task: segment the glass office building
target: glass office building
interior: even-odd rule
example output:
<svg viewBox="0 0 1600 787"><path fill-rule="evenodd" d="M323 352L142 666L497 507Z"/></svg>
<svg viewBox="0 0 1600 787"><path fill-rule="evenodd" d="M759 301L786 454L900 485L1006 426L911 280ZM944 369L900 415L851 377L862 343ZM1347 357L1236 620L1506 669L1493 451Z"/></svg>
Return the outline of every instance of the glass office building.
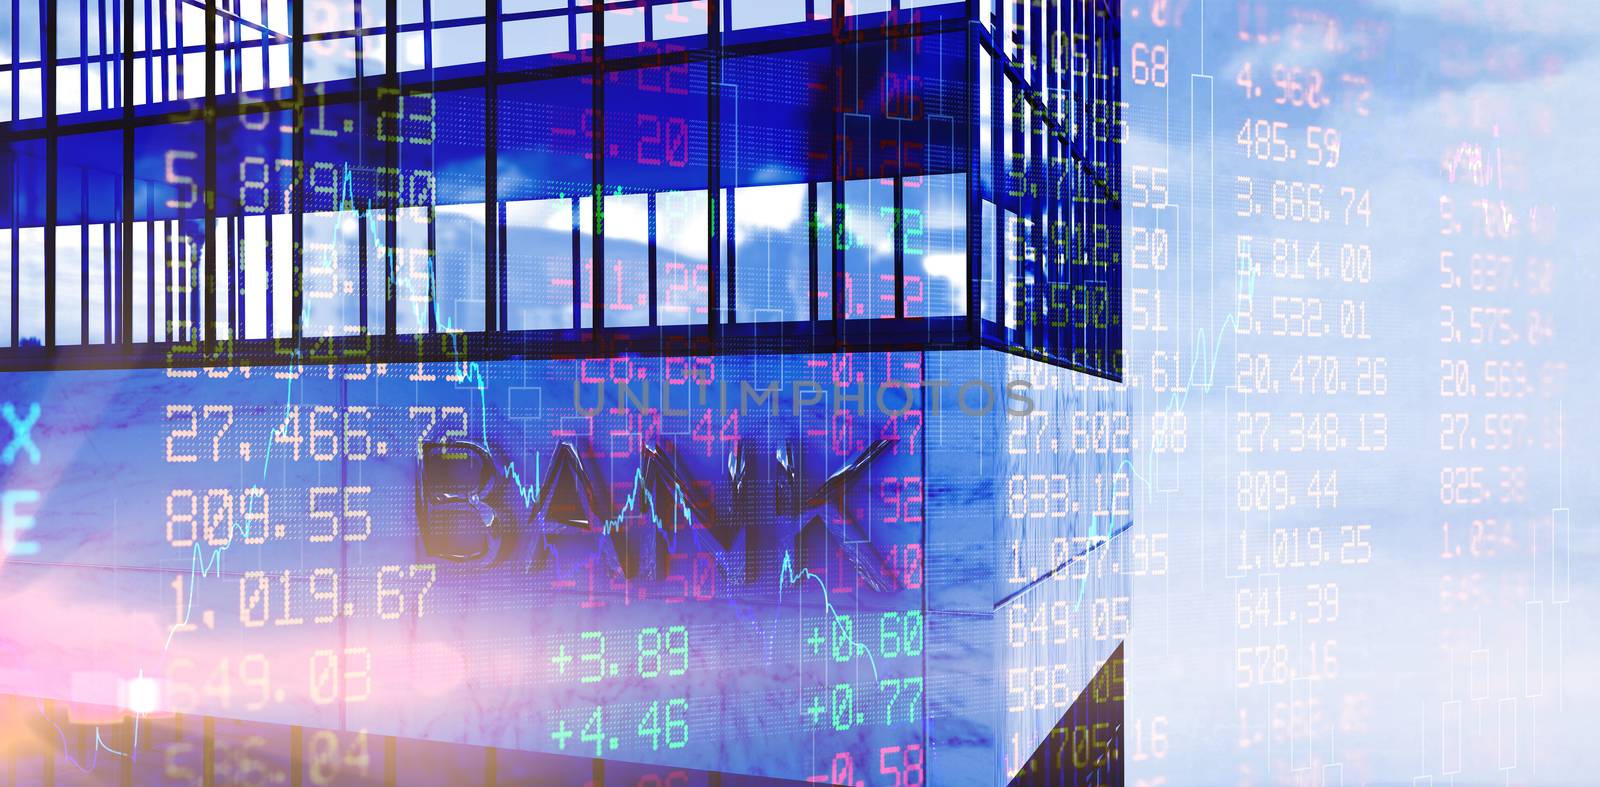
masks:
<svg viewBox="0 0 1600 787"><path fill-rule="evenodd" d="M994 347L1116 378L1119 373L1118 144L1125 129L1117 96L1117 13L1107 2L682 2L574 3L286 2L17 1L7 30L14 55L0 69L5 146L9 299L0 328L15 357L116 361L105 346L185 343L218 357L271 358L270 340L307 340L302 351L398 353L428 333L457 333L484 354L537 357L616 352L665 353Z"/></svg>
<svg viewBox="0 0 1600 787"><path fill-rule="evenodd" d="M998 781L1119 770L1120 650L1130 614L1126 568L1156 555L1129 533L1128 424L1107 415L1122 395L1119 44L1117 0L633 0L599 3L574 0L0 0L7 50L1 69L0 361L12 399L46 401L51 434L117 440L112 456L43 451L53 479L39 506L75 541L39 540L40 562L105 582L92 566L138 566L152 573L116 603L179 618L164 650L105 672L157 672L185 647L207 664L242 646L299 684L241 709L168 675L159 709L249 723L388 736L390 769L418 738L502 750L503 776L519 752L787 779ZM144 541L107 534L82 494L113 471ZM226 550L255 555L241 577L210 570ZM223 601L222 624L190 619L210 593ZM85 401L109 385L127 405Z"/></svg>

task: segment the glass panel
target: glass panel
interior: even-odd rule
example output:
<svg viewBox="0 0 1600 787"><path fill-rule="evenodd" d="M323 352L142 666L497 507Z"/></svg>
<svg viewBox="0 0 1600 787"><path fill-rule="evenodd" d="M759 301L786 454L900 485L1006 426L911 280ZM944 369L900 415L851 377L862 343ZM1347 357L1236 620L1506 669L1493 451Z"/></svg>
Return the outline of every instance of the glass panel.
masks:
<svg viewBox="0 0 1600 787"><path fill-rule="evenodd" d="M20 285L19 302L19 345L41 345L44 335L43 262L44 230L37 227L25 227L18 232L19 281Z"/></svg>
<svg viewBox="0 0 1600 787"><path fill-rule="evenodd" d="M15 95L20 99L17 114L17 119L24 119L41 117L43 113L43 92L39 67L22 68L17 74L18 82Z"/></svg>
<svg viewBox="0 0 1600 787"><path fill-rule="evenodd" d="M268 251L265 240L267 216L247 216L242 219L241 256L242 277L246 301L243 324L244 338L249 339L267 338L267 312L266 305ZM139 276L139 270L136 266L135 277Z"/></svg>
<svg viewBox="0 0 1600 787"><path fill-rule="evenodd" d="M507 58L566 51L569 46L567 20L563 17L544 18L512 21L503 24L502 54Z"/></svg>
<svg viewBox="0 0 1600 787"><path fill-rule="evenodd" d="M987 51L980 46L978 50L979 54L979 65L977 71L979 85L978 96L978 127L980 186L980 194L993 199L995 190L994 169L995 140L993 123L994 119L993 62Z"/></svg>
<svg viewBox="0 0 1600 787"><path fill-rule="evenodd" d="M321 33L347 31L355 27L355 0L304 0L306 4L304 15L305 33ZM383 2L367 2L367 6L376 5L382 8Z"/></svg>
<svg viewBox="0 0 1600 787"><path fill-rule="evenodd" d="M482 18L485 16L485 0L433 0L431 10L434 21L449 19ZM481 27L479 29L481 42Z"/></svg>
<svg viewBox="0 0 1600 787"><path fill-rule="evenodd" d="M68 225L56 227L56 284L55 291L56 343L63 346L83 343L83 334L80 320L83 313L81 306L82 286L85 280L82 269L83 261L81 227Z"/></svg>
<svg viewBox="0 0 1600 787"><path fill-rule="evenodd" d="M981 319L988 322L996 322L996 289L995 284L998 279L998 263L999 257L995 252L998 221L998 210L996 204L984 199L982 206L981 227L982 235L979 243L981 272L980 313Z"/></svg>
<svg viewBox="0 0 1600 787"><path fill-rule="evenodd" d="M397 37L397 48L398 66L401 71L417 70L423 68L427 65L427 54L428 50L427 41L422 31L409 31L399 33Z"/></svg>
<svg viewBox="0 0 1600 787"><path fill-rule="evenodd" d="M569 6L567 0L501 0L501 9L503 14L508 14L563 9Z"/></svg>
<svg viewBox="0 0 1600 787"><path fill-rule="evenodd" d="M608 328L645 326L649 324L649 231L648 196L644 194L608 196L605 201L605 255L604 288L606 313L605 324Z"/></svg>
<svg viewBox="0 0 1600 787"><path fill-rule="evenodd" d="M708 222L706 191L665 192L657 196L658 325L704 324L707 320Z"/></svg>
<svg viewBox="0 0 1600 787"><path fill-rule="evenodd" d="M848 318L892 318L896 316L894 272L894 188L892 179L852 180L845 184L845 225L842 240L845 253L846 314Z"/></svg>
<svg viewBox="0 0 1600 787"><path fill-rule="evenodd" d="M13 339L11 331L11 296L12 262L11 252L12 244L12 229L0 228L0 347L11 346Z"/></svg>
<svg viewBox="0 0 1600 787"><path fill-rule="evenodd" d="M176 331L173 307L173 294L171 282L173 275L173 221L158 221L150 223L153 264L152 287L154 329L151 341L164 342L171 340Z"/></svg>
<svg viewBox="0 0 1600 787"><path fill-rule="evenodd" d="M808 187L803 184L740 188L736 190L735 231L737 269L736 284L736 314L738 322L800 321L809 318L810 255L811 251L810 228L807 221Z"/></svg>
<svg viewBox="0 0 1600 787"><path fill-rule="evenodd" d="M594 245L593 231L594 221L594 200L591 196L578 199L579 255L579 288L580 328L593 328L593 279Z"/></svg>
<svg viewBox="0 0 1600 787"><path fill-rule="evenodd" d="M485 204L481 203L439 206L436 211L436 289L439 314L437 328L439 332L484 330L485 258Z"/></svg>
<svg viewBox="0 0 1600 787"><path fill-rule="evenodd" d="M360 332L359 269L358 215L356 211L307 213L303 219L304 313L303 334L310 337L351 335Z"/></svg>
<svg viewBox="0 0 1600 787"><path fill-rule="evenodd" d="M215 324L215 336L222 340L231 338L230 326L233 316L232 302L233 288L230 279L231 266L236 258L236 246L230 222L226 219L218 219L212 229L211 242L215 244L215 288L216 306L213 312L209 303L206 308ZM93 304L94 286L91 284L90 297ZM91 280L95 263L90 259ZM91 329L95 320L91 316ZM203 259L200 270L204 270Z"/></svg>
<svg viewBox="0 0 1600 787"><path fill-rule="evenodd" d="M469 63L479 63L484 61L485 30L483 24L438 29L432 30L432 65L437 68Z"/></svg>
<svg viewBox="0 0 1600 787"><path fill-rule="evenodd" d="M606 11L605 16L605 45L610 46L637 43L645 40L645 9L637 7Z"/></svg>
<svg viewBox="0 0 1600 787"><path fill-rule="evenodd" d="M1015 328L1017 324L1016 316L1018 312L1015 284L1017 277L1017 262L1020 252L1022 230L1018 215L1009 209L1004 212L1005 230L1000 280L1002 287L1004 325L1009 328Z"/></svg>
<svg viewBox="0 0 1600 787"><path fill-rule="evenodd" d="M484 92L477 88L417 95L405 100L401 161L410 189L403 189L402 197L411 205L434 205L432 235L424 239L432 253L432 283L434 300L433 331L479 331L484 327L485 219L484 141Z"/></svg>
<svg viewBox="0 0 1600 787"><path fill-rule="evenodd" d="M268 244L271 265L269 285L273 315L270 333L273 338L284 338L293 336L293 233L292 216L277 213L269 217L271 240Z"/></svg>
<svg viewBox="0 0 1600 787"><path fill-rule="evenodd" d="M590 321L592 313L585 305L581 319L573 319L574 299L590 291L588 239L575 249L574 230L591 222L587 200L580 205L577 196L592 193L594 168L592 157L592 85L577 77L501 86L499 96L498 197L507 202L507 324L514 329L573 328Z"/></svg>
<svg viewBox="0 0 1600 787"><path fill-rule="evenodd" d="M150 283L148 234L149 230L149 222L135 222L132 229L133 245L131 280L132 278L132 291L128 294L133 310L132 340L136 342L151 342L148 320L153 307L149 292ZM9 304L9 297L4 300Z"/></svg>
<svg viewBox="0 0 1600 787"><path fill-rule="evenodd" d="M407 207L397 210L395 266L396 270L397 333L423 333L429 330L430 296L433 290L432 263L429 244L430 210L425 207Z"/></svg>
<svg viewBox="0 0 1600 787"><path fill-rule="evenodd" d="M804 21L806 10L806 0L732 0L729 24L730 29L736 30Z"/></svg>
<svg viewBox="0 0 1600 787"><path fill-rule="evenodd" d="M701 0L693 0L689 2L669 3L655 6L651 9L654 35L655 40L706 34L708 23L706 3Z"/></svg>
<svg viewBox="0 0 1600 787"><path fill-rule="evenodd" d="M384 36L379 35L365 36L362 44L361 59L362 72L368 76L387 74L387 42Z"/></svg>
<svg viewBox="0 0 1600 787"><path fill-rule="evenodd" d="M506 207L506 233L508 324L510 330L573 328L573 271L572 238L574 228L572 199L549 199L545 200L509 202Z"/></svg>
<svg viewBox="0 0 1600 787"><path fill-rule="evenodd" d="M816 314L818 320L831 320L833 315L833 301L832 256L836 240L833 228L832 182L817 183L816 207L811 219L816 223L817 253L815 263L817 270Z"/></svg>
<svg viewBox="0 0 1600 787"><path fill-rule="evenodd" d="M966 313L967 287L967 255L966 174L959 173L906 179L904 191L904 232L906 317L962 315Z"/></svg>

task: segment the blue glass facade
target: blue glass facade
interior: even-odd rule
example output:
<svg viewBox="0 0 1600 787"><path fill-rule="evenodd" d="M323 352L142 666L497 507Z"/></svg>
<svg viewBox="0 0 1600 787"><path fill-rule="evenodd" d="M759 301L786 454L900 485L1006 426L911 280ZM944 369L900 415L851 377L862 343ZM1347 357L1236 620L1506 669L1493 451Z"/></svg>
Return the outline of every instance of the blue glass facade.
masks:
<svg viewBox="0 0 1600 787"><path fill-rule="evenodd" d="M426 3L198 4L99 2L83 17L66 1L36 9L66 45L5 67L14 103L0 185L10 196L12 347L177 344L169 351L13 352L14 362L117 365L119 357L269 361L297 352L336 358L438 358L443 349L417 335L457 332L474 357L994 347L1116 378L1120 371L1119 144L1126 133L1116 89L1116 9L1095 3L869 5L701 3L540 4L436 10Z"/></svg>

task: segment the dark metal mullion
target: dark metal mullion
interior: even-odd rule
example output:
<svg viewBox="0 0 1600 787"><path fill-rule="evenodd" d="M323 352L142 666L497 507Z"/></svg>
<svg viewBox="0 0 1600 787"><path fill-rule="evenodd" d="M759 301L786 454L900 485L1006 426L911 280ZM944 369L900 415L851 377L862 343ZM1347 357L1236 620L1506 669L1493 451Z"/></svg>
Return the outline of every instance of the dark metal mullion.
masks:
<svg viewBox="0 0 1600 787"><path fill-rule="evenodd" d="M159 9L157 28L159 45L156 51L160 52L161 80L161 102L170 101L169 79L171 67L169 60L167 13L167 0L155 0ZM150 92L153 101L155 92L152 86ZM147 16L149 11L149 6L147 1Z"/></svg>
<svg viewBox="0 0 1600 787"><path fill-rule="evenodd" d="M16 157L10 156L12 193L9 200L11 209L10 236L10 340L12 346L20 346L20 259L20 225L18 211L18 169ZM10 119L15 123L20 111L20 68L13 67L11 71ZM11 17L10 44L12 53L20 53L20 26L14 22L20 17L20 0L10 0Z"/></svg>
<svg viewBox="0 0 1600 787"><path fill-rule="evenodd" d="M427 333L437 333L439 329L438 316L437 257L437 205L431 200L427 207L427 221L426 244L428 304Z"/></svg>
<svg viewBox="0 0 1600 787"><path fill-rule="evenodd" d="M42 71L45 123L48 133L45 139L46 163L43 252L44 256L44 347L56 346L56 291L55 280L57 257L56 237L58 186L58 134L56 65L58 29L58 8L55 0L40 0L45 7L45 35Z"/></svg>
<svg viewBox="0 0 1600 787"><path fill-rule="evenodd" d="M1034 280L1034 285L1031 293L1024 291L1030 349L1037 351L1042 348L1044 323L1040 311L1045 282L1045 268L1048 257L1045 238L1046 220L1048 213L1048 195L1039 193L1038 189L1043 181L1043 166L1045 154L1045 145L1041 127L1035 119L1027 128L1029 139L1028 176L1029 182L1025 193L1030 204L1030 213L1033 219L1032 237L1033 251L1031 266ZM1035 106L1032 114L1037 115L1038 110Z"/></svg>
<svg viewBox="0 0 1600 787"><path fill-rule="evenodd" d="M187 267L189 257L187 247L187 235L181 220L174 220L172 230L172 252L169 284L177 310L175 316L171 341L187 341L189 329L187 321L189 312L188 305L189 290L191 280Z"/></svg>
<svg viewBox="0 0 1600 787"><path fill-rule="evenodd" d="M156 272L155 263L157 255L155 236L156 221L154 215L153 188L150 193L146 224L146 299L147 304L146 319L146 341L154 343L159 341L156 331L155 313L156 309Z"/></svg>
<svg viewBox="0 0 1600 787"><path fill-rule="evenodd" d="M485 197L484 321L483 328L486 332L502 330L504 318L501 308L502 296L502 275L500 234L503 227L498 191L498 82L497 77L501 55L501 0L486 0L485 45L485 75L484 102L485 133L484 150Z"/></svg>
<svg viewBox="0 0 1600 787"><path fill-rule="evenodd" d="M571 303L571 328L580 330L582 321L581 292L582 265L581 260L581 201L577 196L570 199L571 245L571 269L573 292Z"/></svg>
<svg viewBox="0 0 1600 787"><path fill-rule="evenodd" d="M658 231L657 194L652 191L647 194L647 255L648 325L655 328L658 324L658 292L659 288L658 271Z"/></svg>
<svg viewBox="0 0 1600 787"><path fill-rule="evenodd" d="M261 338L270 340L275 338L275 324L274 273L275 263L273 222L273 213L271 209L271 196L268 195L263 213L263 255L265 290L261 303L264 311L264 320L265 332ZM268 39L263 35L261 45L262 81L264 86L270 86L272 82ZM260 8L263 20L269 19L270 8L267 0L260 0ZM277 112L265 113L275 121Z"/></svg>
<svg viewBox="0 0 1600 787"><path fill-rule="evenodd" d="M981 135L979 126L982 115L980 100L979 79L989 78L980 68L982 48L976 31L981 28L975 26L968 31L966 61L967 84L974 86L968 93L967 134L967 148L966 209L968 230L966 234L967 282L967 326L969 339L975 344L981 342L981 289L983 273L983 222L981 175ZM968 0L969 18L977 18L977 0Z"/></svg>
<svg viewBox="0 0 1600 787"><path fill-rule="evenodd" d="M198 315L202 322L200 334L208 347L217 343L217 326L219 314L217 256L217 247L220 234L217 227L217 100L216 35L217 23L215 9L217 0L207 0L205 7L205 82L204 109L205 159L203 278L203 307Z"/></svg>
<svg viewBox="0 0 1600 787"><path fill-rule="evenodd" d="M365 209L354 204L354 185L350 188L352 207L356 212L358 233L358 282L357 295L359 322L359 335L370 336L369 307L370 294L369 277L369 257L370 235L368 225L371 208L370 196ZM365 94L365 36L357 36L355 40L357 91ZM354 0L355 25L359 29L363 27L364 7L363 0ZM366 165L366 138L364 134L358 140L358 159L362 167ZM356 111L364 114L367 104L361 101ZM362 116L362 127L366 127Z"/></svg>
<svg viewBox="0 0 1600 787"><path fill-rule="evenodd" d="M712 344L710 349L714 350L721 335L720 300L721 261L720 246L722 239L718 229L721 224L720 214L721 176L721 70L722 43L721 0L711 0L707 4L708 21L707 26L708 43L707 82L708 106L707 123L708 174L707 185L708 249L707 286L708 336Z"/></svg>
<svg viewBox="0 0 1600 787"><path fill-rule="evenodd" d="M843 244L838 241L847 230L845 223L845 176L848 163L843 159L846 149L844 136L848 128L839 110L844 106L845 90L841 50L846 41L843 33L847 20L845 16L845 0L832 0L832 23L835 34L835 41L830 53L832 70L830 81L833 86L834 110L836 114L832 151L833 166L830 199L830 237L828 245L830 251L832 287L831 301L837 347L843 344L847 312L845 300L845 264Z"/></svg>
<svg viewBox="0 0 1600 787"><path fill-rule="evenodd" d="M304 334L304 210L305 206L304 185L305 136L304 121L305 98L304 61L304 7L307 0L289 0L291 15L291 69L293 99L292 146L293 165L291 170L293 203L291 207L292 256L291 265L292 337L297 346Z"/></svg>
<svg viewBox="0 0 1600 787"><path fill-rule="evenodd" d="M165 328L164 341L170 344L174 339L176 324L174 308L175 300L174 284L176 253L172 235L173 221L169 219L162 222L162 231L164 274L163 279ZM152 211L155 206L152 197Z"/></svg>
<svg viewBox="0 0 1600 787"><path fill-rule="evenodd" d="M261 302L263 310L265 332L261 338L269 340L275 337L274 268L275 260L273 230L273 214L271 208L271 197L268 195L263 213L263 248L262 253L265 288ZM270 86L272 82L270 62L270 48L267 37L262 35L260 49L263 86ZM267 0L260 0L261 19L268 21L270 8ZM277 112L264 113L275 121Z"/></svg>
<svg viewBox="0 0 1600 787"><path fill-rule="evenodd" d="M1049 244L1049 219L1053 210L1049 192L1048 100L1049 77L1046 70L1043 45L1049 34L1048 13L1042 4L1033 8L1031 47L1029 70L1037 89L1033 91L1035 105L1033 110L1034 122L1031 128L1033 157L1032 169L1038 190L1036 194L1035 265L1035 286L1029 305L1030 320L1034 323L1032 350L1040 353L1048 346L1046 336L1049 326L1043 312L1049 290L1046 272L1050 263Z"/></svg>
<svg viewBox="0 0 1600 787"><path fill-rule="evenodd" d="M996 299L995 308L997 335L1004 341L1006 325L1005 302L1007 261L1011 253L1005 242L1007 224L1006 201L1009 196L1009 173L1005 159L1009 144L1005 131L1007 127L1005 117L1009 109L1004 90L1006 77L1001 66L1003 55L997 55L992 59L996 66L991 69L991 97L998 105L991 112L991 138L994 142L991 152L991 164L994 175L996 218L994 231Z"/></svg>
<svg viewBox="0 0 1600 787"><path fill-rule="evenodd" d="M110 106L112 82L107 79L106 66L110 59L108 55L107 25L106 0L96 0L98 23L97 27L99 48L99 68L100 108L105 109ZM90 67L87 61L84 65L85 72ZM81 111L87 111L87 106L83 106ZM82 52L81 55L87 56L87 52Z"/></svg>
<svg viewBox="0 0 1600 787"><path fill-rule="evenodd" d="M384 206L385 232L384 290L385 298L384 335L397 334L398 305L397 300L397 265L398 223L401 181L399 170L399 142L402 124L400 114L398 55L398 0L385 0L385 73L383 83L387 89L387 96L380 91L379 119L375 127L381 131L383 114L392 105L395 122L394 132L385 140L380 132L379 138L385 145L385 175L392 178L391 192Z"/></svg>
<svg viewBox="0 0 1600 787"><path fill-rule="evenodd" d="M145 70L146 103L152 103L156 101L155 78L155 57L153 53L154 41L152 18L151 0L143 0L144 39L143 58ZM132 16L130 11L130 26L132 23ZM131 99L129 103L138 103Z"/></svg>
<svg viewBox="0 0 1600 787"><path fill-rule="evenodd" d="M103 329L101 343L111 344L116 342L119 322L113 320L113 311L117 303L115 290L119 279L114 275L113 262L113 245L112 222L100 223L102 251L101 259L102 271L102 312L101 316Z"/></svg>
<svg viewBox="0 0 1600 787"><path fill-rule="evenodd" d="M174 55L176 89L179 99L183 100L185 96L184 84L185 68L183 53L187 46L185 39L183 21L184 16L181 9L180 0L174 0L175 43L178 53Z"/></svg>
<svg viewBox="0 0 1600 787"><path fill-rule="evenodd" d="M80 272L79 291L80 299L78 344L85 345L90 343L89 275L90 271L89 249L90 227L88 220L88 171L86 167L79 169L80 192L79 219L79 264Z"/></svg>
<svg viewBox="0 0 1600 787"><path fill-rule="evenodd" d="M79 0L79 14L77 22L79 49L77 56L72 62L79 65L79 100L78 113L89 111L88 100L88 77L90 65L88 61L87 10L87 0ZM87 342L87 337L83 337L82 341Z"/></svg>
<svg viewBox="0 0 1600 787"><path fill-rule="evenodd" d="M497 237L497 265L499 277L498 285L500 326L501 330L509 330L508 239L507 201L497 200L496 207L498 232Z"/></svg>
<svg viewBox="0 0 1600 787"><path fill-rule="evenodd" d="M427 333L438 333L437 250L437 188L436 184L426 206L427 214L426 251L427 267ZM433 80L432 0L422 0L424 68L429 81ZM397 114L397 137L405 119ZM429 151L430 157L436 154L431 146ZM430 165L437 163L430 158Z"/></svg>
<svg viewBox="0 0 1600 787"><path fill-rule="evenodd" d="M591 58L593 78L592 91L592 132L591 151L592 177L591 226L591 326L597 343L605 326L605 289L604 285L605 249L604 205L605 201L605 101L604 38L605 0L594 0L591 9L591 27L592 39Z"/></svg>
<svg viewBox="0 0 1600 787"><path fill-rule="evenodd" d="M736 278L737 274L737 206L736 201L737 181L727 187L726 208L726 217L723 227L723 233L726 251L725 257L727 304L727 323L738 323Z"/></svg>
<svg viewBox="0 0 1600 787"><path fill-rule="evenodd" d="M818 209L818 184L814 182L807 182L807 214L809 255L808 278L808 319L815 324L819 317L818 291L819 283L819 246L817 213ZM808 20L813 13L811 0L808 0Z"/></svg>
<svg viewBox="0 0 1600 787"><path fill-rule="evenodd" d="M135 0L122 0L122 7L121 114L124 125L122 136L121 223L119 227L121 239L119 253L121 267L120 276L122 297L119 303L119 341L127 346L133 344L133 286L132 282L135 208L135 188L134 165L136 152L133 122L135 101L134 84L136 62L133 12Z"/></svg>
<svg viewBox="0 0 1600 787"><path fill-rule="evenodd" d="M9 234L10 246L10 268L11 272L10 289L10 333L11 347L20 346L20 315L19 311L20 295L20 238L21 230L18 211L17 187L18 183L18 169L15 157L10 160L12 173L11 183L13 192L10 201L11 229ZM17 7L14 1L13 8Z"/></svg>
<svg viewBox="0 0 1600 787"><path fill-rule="evenodd" d="M245 338L245 318L250 310L246 305L245 276L245 219L240 213L227 218L227 321L227 338L232 342ZM231 0L228 11L214 11L224 24L226 50L222 55L222 91L229 94L242 93L245 86L245 53L245 36L238 26L243 0Z"/></svg>
<svg viewBox="0 0 1600 787"><path fill-rule="evenodd" d="M897 167L893 185L893 246L895 318L906 318L905 289L904 196L903 157L903 146L897 146Z"/></svg>
<svg viewBox="0 0 1600 787"><path fill-rule="evenodd" d="M1058 253L1059 229L1062 225L1062 205L1058 177L1062 160L1058 154L1062 151L1058 131L1055 103L1059 96L1059 74L1054 62L1047 57L1049 51L1041 41L1039 61L1040 79L1044 87L1042 92L1043 116L1046 126L1043 138L1047 150L1042 158L1043 168L1041 178L1044 183L1048 209L1046 236L1047 254L1044 269L1049 275L1040 297L1045 351L1053 355L1061 353L1065 344L1063 328L1053 324L1051 315L1056 306L1057 284L1066 284L1064 256ZM1060 35L1061 8L1045 13L1045 41L1056 41Z"/></svg>

